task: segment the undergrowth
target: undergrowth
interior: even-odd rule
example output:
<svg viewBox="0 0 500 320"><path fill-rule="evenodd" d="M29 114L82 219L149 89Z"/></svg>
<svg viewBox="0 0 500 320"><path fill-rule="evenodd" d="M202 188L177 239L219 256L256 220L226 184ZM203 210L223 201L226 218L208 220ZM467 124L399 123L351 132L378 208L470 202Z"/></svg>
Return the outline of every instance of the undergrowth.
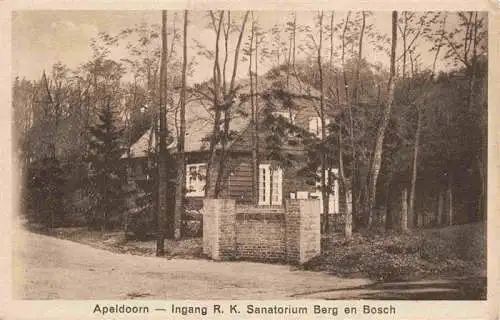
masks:
<svg viewBox="0 0 500 320"><path fill-rule="evenodd" d="M339 276L365 276L374 280L383 281L413 280L425 278L459 277L484 275L486 268L484 229L483 225L475 224L471 225L456 226L438 229L416 231L411 234L362 234L356 233L350 241L346 241L340 234L324 239L323 244L322 254L301 267L309 270L326 271Z"/></svg>

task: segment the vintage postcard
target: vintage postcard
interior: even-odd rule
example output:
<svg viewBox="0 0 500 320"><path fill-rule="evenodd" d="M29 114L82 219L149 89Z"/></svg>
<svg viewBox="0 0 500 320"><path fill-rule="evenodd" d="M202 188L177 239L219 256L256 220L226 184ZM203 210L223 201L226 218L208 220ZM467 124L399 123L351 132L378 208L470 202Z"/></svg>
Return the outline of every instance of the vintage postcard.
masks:
<svg viewBox="0 0 500 320"><path fill-rule="evenodd" d="M2 38L5 55L1 90L6 104L1 117L5 133L5 178L2 200L13 205L4 224L5 293L0 317L10 319L328 319L494 319L499 317L496 193L498 188L496 110L498 104L499 10L495 3L444 2L440 4L350 3L252 3L170 2L68 4L62 1L2 2Z"/></svg>

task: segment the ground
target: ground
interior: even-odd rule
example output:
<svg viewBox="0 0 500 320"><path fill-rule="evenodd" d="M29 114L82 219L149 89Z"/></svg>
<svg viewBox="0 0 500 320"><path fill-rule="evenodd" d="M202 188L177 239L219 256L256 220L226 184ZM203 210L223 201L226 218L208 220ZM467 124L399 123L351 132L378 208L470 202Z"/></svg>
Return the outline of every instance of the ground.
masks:
<svg viewBox="0 0 500 320"><path fill-rule="evenodd" d="M305 271L292 266L246 262L217 262L201 259L168 259L116 253L69 241L25 231L18 231L14 243L14 298L19 299L174 299L353 299L361 298L382 299L410 299L422 296L449 299L462 298L466 285L475 279L456 279L380 284L364 278L340 278L324 272Z"/></svg>

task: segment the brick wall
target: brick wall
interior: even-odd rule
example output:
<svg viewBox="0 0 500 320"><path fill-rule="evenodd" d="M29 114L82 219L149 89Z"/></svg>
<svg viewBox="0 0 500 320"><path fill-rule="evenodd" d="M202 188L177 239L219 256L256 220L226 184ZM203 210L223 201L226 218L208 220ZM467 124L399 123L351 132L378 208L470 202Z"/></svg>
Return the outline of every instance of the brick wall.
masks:
<svg viewBox="0 0 500 320"><path fill-rule="evenodd" d="M266 261L272 262L285 260L286 251L285 250L286 233L284 221L285 215L283 208L257 208L246 205L236 205L236 247L235 249L237 257L249 260Z"/></svg>
<svg viewBox="0 0 500 320"><path fill-rule="evenodd" d="M247 205L236 205L235 200L223 199L204 199L203 238L203 252L213 259L218 260L241 259L272 262L283 261L293 263L304 263L320 253L319 200L288 200L285 207L255 207Z"/></svg>

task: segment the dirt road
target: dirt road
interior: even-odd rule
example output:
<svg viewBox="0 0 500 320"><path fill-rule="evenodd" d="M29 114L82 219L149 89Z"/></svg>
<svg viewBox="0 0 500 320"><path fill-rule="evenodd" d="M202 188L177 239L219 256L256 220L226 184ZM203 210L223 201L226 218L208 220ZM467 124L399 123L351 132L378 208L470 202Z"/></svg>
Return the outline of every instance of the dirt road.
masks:
<svg viewBox="0 0 500 320"><path fill-rule="evenodd" d="M309 294L323 292L336 291L366 285L370 283L367 279L346 279L335 277L322 273L297 270L290 266L243 262L216 262L205 260L168 259L117 254L76 243L24 231L20 231L14 246L14 297L19 299L179 299L306 299Z"/></svg>
<svg viewBox="0 0 500 320"><path fill-rule="evenodd" d="M412 300L417 299L432 300L479 299L486 287L486 278L424 280L413 282L387 283L374 283L366 279L348 279L331 276L326 273L298 270L292 266L244 262L218 262L203 260L169 259L118 254L77 243L23 231L19 231L17 239L14 243L14 259L13 282L15 299L105 299L192 300L241 299L255 300L274 299L381 299Z"/></svg>

